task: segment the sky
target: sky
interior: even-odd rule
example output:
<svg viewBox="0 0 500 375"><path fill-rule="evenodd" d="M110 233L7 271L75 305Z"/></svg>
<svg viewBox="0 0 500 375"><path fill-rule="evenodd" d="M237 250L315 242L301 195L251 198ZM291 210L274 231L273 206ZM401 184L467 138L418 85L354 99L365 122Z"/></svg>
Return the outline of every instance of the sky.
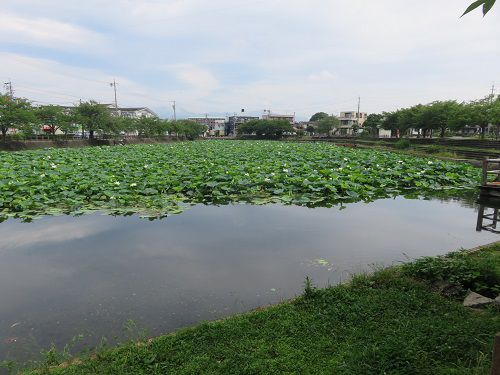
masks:
<svg viewBox="0 0 500 375"><path fill-rule="evenodd" d="M231 115L244 109L247 114L260 115L265 108L275 113L295 113L298 120L305 120L318 111L336 114L341 111L357 110L359 96L362 111L370 113L386 111L432 101L452 99L463 101L481 98L489 94L494 83L500 88L500 3L485 18L479 10L460 19L462 13L472 0L213 0L209 2L200 0L84 0L1 0L0 5L0 80L11 81L16 96L29 98L35 104L54 104L69 105L91 99L104 103L113 103L114 95L110 82L117 81L118 106L149 107L164 118L173 118L172 101L176 101L177 117Z"/></svg>

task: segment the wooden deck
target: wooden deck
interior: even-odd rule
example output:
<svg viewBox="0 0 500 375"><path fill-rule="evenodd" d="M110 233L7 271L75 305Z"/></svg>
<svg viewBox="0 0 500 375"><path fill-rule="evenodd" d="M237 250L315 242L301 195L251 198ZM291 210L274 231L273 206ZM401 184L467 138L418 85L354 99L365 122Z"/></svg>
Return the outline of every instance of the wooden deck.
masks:
<svg viewBox="0 0 500 375"><path fill-rule="evenodd" d="M500 159L484 159L483 162L482 178L481 191L481 197L486 198L490 197L495 198L500 198Z"/></svg>

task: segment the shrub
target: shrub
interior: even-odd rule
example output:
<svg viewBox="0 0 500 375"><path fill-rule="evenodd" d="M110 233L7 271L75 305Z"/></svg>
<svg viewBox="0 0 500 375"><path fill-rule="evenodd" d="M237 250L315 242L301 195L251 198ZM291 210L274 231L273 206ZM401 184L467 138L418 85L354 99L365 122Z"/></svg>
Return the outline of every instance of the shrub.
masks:
<svg viewBox="0 0 500 375"><path fill-rule="evenodd" d="M411 144L409 140L407 139L400 139L394 144L395 148L400 149L407 149L409 148Z"/></svg>
<svg viewBox="0 0 500 375"><path fill-rule="evenodd" d="M482 252L479 254L472 254L462 251L439 257L423 257L411 263L405 264L402 268L404 274L415 278L433 283L441 281L445 281L455 285L461 286L464 290L468 289L495 298L500 292L500 271L498 255L487 252Z"/></svg>

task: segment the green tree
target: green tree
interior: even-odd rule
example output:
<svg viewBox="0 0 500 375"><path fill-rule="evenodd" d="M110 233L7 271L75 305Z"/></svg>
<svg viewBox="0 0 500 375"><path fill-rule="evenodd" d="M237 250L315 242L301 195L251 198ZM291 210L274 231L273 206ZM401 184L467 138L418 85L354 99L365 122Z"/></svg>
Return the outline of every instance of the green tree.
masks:
<svg viewBox="0 0 500 375"><path fill-rule="evenodd" d="M367 118L363 125L364 128L370 131L370 134L374 137L378 137L379 131L379 130L382 126L383 122L383 115L381 114L369 114Z"/></svg>
<svg viewBox="0 0 500 375"><path fill-rule="evenodd" d="M497 0L479 0L475 1L470 5L469 6L462 15L463 16L476 9L482 6L483 17L484 16L489 12L494 5L496 1Z"/></svg>
<svg viewBox="0 0 500 375"><path fill-rule="evenodd" d="M197 138L207 131L207 126L193 121L185 120L181 120L175 122L178 127L178 134L181 134L191 141Z"/></svg>
<svg viewBox="0 0 500 375"><path fill-rule="evenodd" d="M284 133L293 133L293 126L286 120L272 120L262 119L260 120L251 120L239 125L237 130L239 135L247 134L248 135L254 134L260 137L273 138L278 137L282 137Z"/></svg>
<svg viewBox="0 0 500 375"><path fill-rule="evenodd" d="M18 98L13 98L8 95L4 95L0 94L0 129L4 143L6 140L6 136L9 129L20 129L29 132L36 120L31 104L26 99Z"/></svg>
<svg viewBox="0 0 500 375"><path fill-rule="evenodd" d="M94 133L97 131L105 132L111 129L112 125L113 125L110 113L105 105L100 104L95 101L91 100L91 101L81 103L76 107L74 111L77 121L82 125L83 129L89 132L89 138L92 139L94 138Z"/></svg>
<svg viewBox="0 0 500 375"><path fill-rule="evenodd" d="M315 133L315 129L313 125L309 124L306 128L306 132L309 133L310 137L311 136Z"/></svg>
<svg viewBox="0 0 500 375"><path fill-rule="evenodd" d="M142 117L135 120L135 129L138 133L139 136L144 136L148 137L151 136L158 135L159 131L161 127L161 122L158 118L154 117Z"/></svg>
<svg viewBox="0 0 500 375"><path fill-rule="evenodd" d="M312 122L316 122L329 117L329 115L327 113L323 112L317 112L311 117L309 121Z"/></svg>
<svg viewBox="0 0 500 375"><path fill-rule="evenodd" d="M490 120L491 124L495 126L495 135L496 139L498 139L500 130L500 96L498 96L493 100L492 98L492 103L490 111Z"/></svg>
<svg viewBox="0 0 500 375"><path fill-rule="evenodd" d="M402 135L401 129L401 125L400 116L401 112L399 111L396 111L392 112L383 112L382 117L383 115L382 126L383 128L387 130L391 130L391 132L395 132L396 133L398 138Z"/></svg>
<svg viewBox="0 0 500 375"><path fill-rule="evenodd" d="M322 119L317 122L317 129L320 134L324 134L329 135L332 130L340 125L340 121L335 117L333 116L329 116L327 117Z"/></svg>
<svg viewBox="0 0 500 375"><path fill-rule="evenodd" d="M475 125L481 127L481 138L485 138L486 129L490 123L491 119L491 109L493 105L490 96L483 99L471 102L467 106L467 112L470 125Z"/></svg>
<svg viewBox="0 0 500 375"><path fill-rule="evenodd" d="M55 135L57 131L62 128L68 129L68 124L71 120L70 116L64 112L63 108L59 106L55 105L44 105L36 108L35 113L38 125L42 127L43 126L48 126L50 134Z"/></svg>

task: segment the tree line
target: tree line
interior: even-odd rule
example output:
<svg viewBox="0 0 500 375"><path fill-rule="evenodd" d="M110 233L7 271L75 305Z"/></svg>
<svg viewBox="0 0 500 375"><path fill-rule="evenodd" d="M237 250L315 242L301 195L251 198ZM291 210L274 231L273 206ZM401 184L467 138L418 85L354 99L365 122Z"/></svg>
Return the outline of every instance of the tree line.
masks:
<svg viewBox="0 0 500 375"><path fill-rule="evenodd" d="M293 133L294 131L293 127L288 120L284 120L255 119L248 121L237 126L237 135L255 135L259 137L268 138L278 138L282 137L285 133Z"/></svg>
<svg viewBox="0 0 500 375"><path fill-rule="evenodd" d="M76 106L71 108L53 105L32 106L30 102L23 98L13 98L5 94L0 94L0 129L4 142L7 138L8 131L14 131L18 134L28 137L43 131L48 134L53 135L60 133L67 135L82 131L88 134L89 139L93 139L97 133L101 135L116 135L133 134L144 137L171 135L190 139L194 139L207 130L206 126L195 122L186 120L172 121L155 117L148 117L132 118L112 115L107 106L93 101L83 102Z"/></svg>
<svg viewBox="0 0 500 375"><path fill-rule="evenodd" d="M416 132L416 136L426 137L430 137L433 133L438 132L439 136L443 137L449 132L463 132L467 127L478 129L483 138L489 125L495 126L495 133L498 134L500 127L500 96L495 97L491 95L482 99L468 102L459 102L451 100L447 101L437 101L424 105L421 104L406 108L399 109L395 111L369 115L363 125L363 128L374 136L377 136L379 129L391 130L396 137L401 137L409 135L410 131Z"/></svg>

